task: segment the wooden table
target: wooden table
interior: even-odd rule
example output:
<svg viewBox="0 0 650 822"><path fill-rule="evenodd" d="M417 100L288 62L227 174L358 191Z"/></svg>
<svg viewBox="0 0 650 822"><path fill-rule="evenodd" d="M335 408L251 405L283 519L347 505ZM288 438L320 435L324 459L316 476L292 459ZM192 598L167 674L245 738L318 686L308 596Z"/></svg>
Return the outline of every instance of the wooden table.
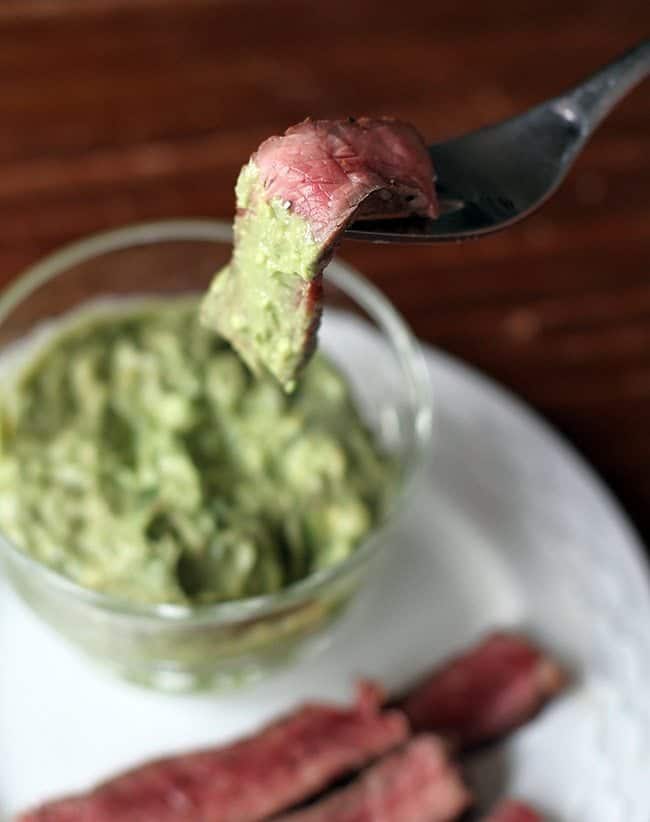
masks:
<svg viewBox="0 0 650 822"><path fill-rule="evenodd" d="M442 138L514 113L562 89L650 32L649 0L542 1L480 3L355 0L1 0L0 15L0 284L4 284L40 255L75 237L128 222L181 215L231 216L233 182L239 166L263 138L310 114L322 117L390 113L412 121L430 138ZM650 539L650 85L643 86L619 107L587 149L570 179L541 213L499 236L462 245L398 248L345 243L340 253L367 274L394 300L421 337L467 360L518 392L555 424L587 455L618 495L645 537Z"/></svg>

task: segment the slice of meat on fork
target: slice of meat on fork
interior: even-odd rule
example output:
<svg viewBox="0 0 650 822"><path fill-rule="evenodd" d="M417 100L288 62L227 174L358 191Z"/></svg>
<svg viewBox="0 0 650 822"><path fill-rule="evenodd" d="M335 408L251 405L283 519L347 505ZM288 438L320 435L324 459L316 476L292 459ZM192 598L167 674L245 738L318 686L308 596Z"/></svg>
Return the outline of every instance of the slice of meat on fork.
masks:
<svg viewBox="0 0 650 822"><path fill-rule="evenodd" d="M390 117L337 120L306 120L264 141L241 170L237 185L237 211L234 227L235 240L231 262L218 273L203 301L201 311L202 323L229 340L255 374L271 372L288 391L295 386L296 378L314 350L322 309L322 273L346 227L355 219L416 215L434 217L437 213L433 166L425 143L414 127Z"/></svg>

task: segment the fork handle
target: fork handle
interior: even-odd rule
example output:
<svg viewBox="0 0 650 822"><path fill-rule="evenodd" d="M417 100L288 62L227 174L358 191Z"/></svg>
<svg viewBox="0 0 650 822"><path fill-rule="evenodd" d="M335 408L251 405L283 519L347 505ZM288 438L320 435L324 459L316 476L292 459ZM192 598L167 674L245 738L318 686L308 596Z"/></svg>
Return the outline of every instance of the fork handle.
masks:
<svg viewBox="0 0 650 822"><path fill-rule="evenodd" d="M556 109L565 119L575 121L581 125L584 140L588 137L602 120L631 89L650 75L650 39L646 39L556 99Z"/></svg>

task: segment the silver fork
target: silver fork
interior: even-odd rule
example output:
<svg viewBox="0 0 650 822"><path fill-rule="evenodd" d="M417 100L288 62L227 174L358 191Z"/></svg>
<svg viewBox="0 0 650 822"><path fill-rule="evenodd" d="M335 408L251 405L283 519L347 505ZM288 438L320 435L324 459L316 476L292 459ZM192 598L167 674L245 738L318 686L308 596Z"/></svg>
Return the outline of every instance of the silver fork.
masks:
<svg viewBox="0 0 650 822"><path fill-rule="evenodd" d="M585 144L600 123L627 93L650 74L650 40L645 40L567 92L506 121L431 146L429 150L436 174L436 188L442 213L436 220L417 218L355 222L345 233L345 237L376 242L425 243L464 239L485 235L510 226L536 210L561 184Z"/></svg>

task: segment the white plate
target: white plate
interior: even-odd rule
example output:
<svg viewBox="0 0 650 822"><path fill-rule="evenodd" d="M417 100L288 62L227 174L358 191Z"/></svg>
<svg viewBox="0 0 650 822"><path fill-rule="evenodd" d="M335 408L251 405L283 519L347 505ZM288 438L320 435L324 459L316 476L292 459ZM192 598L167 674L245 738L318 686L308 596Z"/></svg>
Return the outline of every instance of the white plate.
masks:
<svg viewBox="0 0 650 822"><path fill-rule="evenodd" d="M485 799L503 790L527 798L561 822L649 822L650 813L650 596L640 544L610 496L584 462L536 417L497 387L446 356L427 351L438 407L436 455L427 483L413 503L412 515L395 532L395 550L378 571L374 586L338 628L333 645L321 655L246 691L228 696L164 696L118 682L91 668L28 611L0 581L0 817L54 795L82 789L113 772L152 756L225 740L247 731L306 698L348 698L356 675L372 675L393 688L494 626L523 626L559 653L577 673L575 689L497 751L482 756L474 769ZM352 327L340 331L342 349L373 358Z"/></svg>

